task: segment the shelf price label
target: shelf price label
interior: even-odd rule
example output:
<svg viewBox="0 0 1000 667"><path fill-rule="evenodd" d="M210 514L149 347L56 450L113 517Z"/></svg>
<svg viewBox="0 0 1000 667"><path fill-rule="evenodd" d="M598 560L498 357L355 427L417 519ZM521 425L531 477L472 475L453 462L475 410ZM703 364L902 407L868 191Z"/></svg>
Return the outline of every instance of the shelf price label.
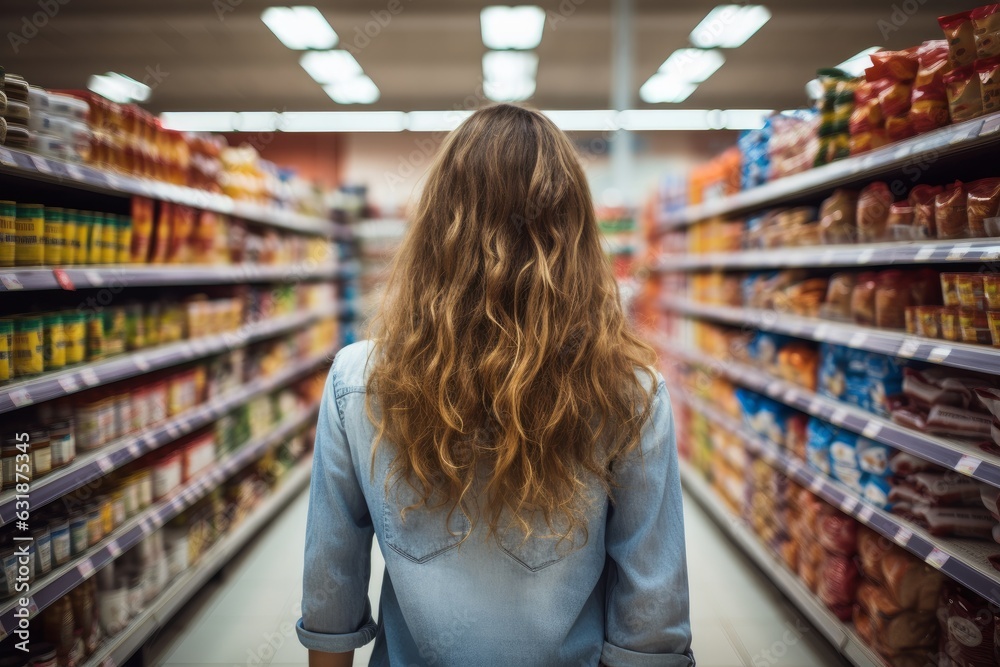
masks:
<svg viewBox="0 0 1000 667"><path fill-rule="evenodd" d="M75 375L71 375L73 374L58 378L58 383L65 393L69 394L77 392L80 388Z"/></svg>
<svg viewBox="0 0 1000 667"><path fill-rule="evenodd" d="M882 425L880 423L873 421L869 421L865 426L862 432L862 435L867 438L875 438L879 434L882 429Z"/></svg>
<svg viewBox="0 0 1000 667"><path fill-rule="evenodd" d="M947 346L937 346L932 349L928 355L928 359L933 362L940 363L947 359L953 349Z"/></svg>
<svg viewBox="0 0 1000 667"><path fill-rule="evenodd" d="M852 348L860 348L864 345L868 338L868 334L864 332L854 332L848 342L848 346Z"/></svg>
<svg viewBox="0 0 1000 667"><path fill-rule="evenodd" d="M972 247L972 243L960 243L952 247L946 257L946 260L951 261L958 261L964 258L968 253Z"/></svg>
<svg viewBox="0 0 1000 667"><path fill-rule="evenodd" d="M872 506L865 504L858 513L857 517L861 521L866 524L870 521L874 513L874 510Z"/></svg>
<svg viewBox="0 0 1000 667"><path fill-rule="evenodd" d="M23 407L32 404L34 400L26 388L21 388L10 391L8 395L12 403L17 407Z"/></svg>
<svg viewBox="0 0 1000 667"><path fill-rule="evenodd" d="M85 384L90 387L96 386L100 381L95 371L90 368L85 368L80 373L80 377Z"/></svg>
<svg viewBox="0 0 1000 667"><path fill-rule="evenodd" d="M77 569L80 575L84 579L89 578L94 571L95 568L91 559L87 558L82 561L78 564Z"/></svg>
<svg viewBox="0 0 1000 667"><path fill-rule="evenodd" d="M929 245L925 245L918 250L914 257L914 261L925 261L929 259L933 256L935 250L935 246Z"/></svg>
<svg viewBox="0 0 1000 667"><path fill-rule="evenodd" d="M822 400L818 398L813 398L809 404L809 412L815 415L821 414L824 404Z"/></svg>
<svg viewBox="0 0 1000 667"><path fill-rule="evenodd" d="M857 264L866 264L871 261L874 254L874 250L869 248L864 250L858 255L857 260Z"/></svg>
<svg viewBox="0 0 1000 667"><path fill-rule="evenodd" d="M937 569L941 569L948 560L949 560L950 556L936 547L934 547L924 561Z"/></svg>
<svg viewBox="0 0 1000 667"><path fill-rule="evenodd" d="M831 414L830 421L836 425L842 425L846 419L848 413L842 408L838 408Z"/></svg>
<svg viewBox="0 0 1000 667"><path fill-rule="evenodd" d="M955 470L967 476L972 476L976 471L982 462L980 459L967 455L963 455L955 466Z"/></svg>
<svg viewBox="0 0 1000 667"><path fill-rule="evenodd" d="M819 494L823 489L824 485L824 481L822 477L818 476L814 476L808 488L814 493Z"/></svg>
<svg viewBox="0 0 1000 667"><path fill-rule="evenodd" d="M916 354L920 347L920 343L918 340L911 338L904 338L904 339L897 352L897 356L907 358L911 358Z"/></svg>
<svg viewBox="0 0 1000 667"><path fill-rule="evenodd" d="M905 527L900 527L893 539L898 544L903 547L906 547L913 535L912 531Z"/></svg>
<svg viewBox="0 0 1000 667"><path fill-rule="evenodd" d="M840 509L845 513L850 514L855 508L859 502L857 498L853 496L845 496L840 505Z"/></svg>
<svg viewBox="0 0 1000 667"><path fill-rule="evenodd" d="M16 274L8 273L6 274L0 274L0 284L2 284L5 290L10 291L23 290L23 285Z"/></svg>

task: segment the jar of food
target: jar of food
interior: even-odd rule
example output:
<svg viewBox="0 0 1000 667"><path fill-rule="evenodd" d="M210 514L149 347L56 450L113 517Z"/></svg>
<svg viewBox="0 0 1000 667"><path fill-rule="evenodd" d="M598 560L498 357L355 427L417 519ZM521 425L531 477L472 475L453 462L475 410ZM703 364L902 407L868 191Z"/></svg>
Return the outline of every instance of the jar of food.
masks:
<svg viewBox="0 0 1000 667"><path fill-rule="evenodd" d="M37 266L42 264L44 259L43 246L45 237L44 232L44 207L39 204L27 204L17 203L15 229L15 266Z"/></svg>
<svg viewBox="0 0 1000 667"><path fill-rule="evenodd" d="M77 448L83 452L95 450L113 439L116 416L113 402L104 395L99 394L85 403L80 404L77 410L75 438Z"/></svg>
<svg viewBox="0 0 1000 667"><path fill-rule="evenodd" d="M161 329L161 309L159 303L152 303L146 305L143 311L143 326L146 346L152 346L159 345L161 341L160 333Z"/></svg>
<svg viewBox="0 0 1000 667"><path fill-rule="evenodd" d="M35 570L38 576L43 576L49 572L52 568L52 549L50 528L46 525L32 531L32 535L35 548Z"/></svg>
<svg viewBox="0 0 1000 667"><path fill-rule="evenodd" d="M960 308L954 307L942 307L940 311L940 331L942 339L953 341L960 341L962 337L959 319L959 314Z"/></svg>
<svg viewBox="0 0 1000 667"><path fill-rule="evenodd" d="M124 352L126 348L126 315L124 307L109 307L104 309L103 316L105 355L108 356L120 354Z"/></svg>
<svg viewBox="0 0 1000 667"><path fill-rule="evenodd" d="M79 240L77 234L77 212L69 209L63 209L63 228L62 265L71 266L77 263Z"/></svg>
<svg viewBox="0 0 1000 667"><path fill-rule="evenodd" d="M125 305L126 346L128 350L137 350L145 347L146 341L144 321L141 302Z"/></svg>
<svg viewBox="0 0 1000 667"><path fill-rule="evenodd" d="M988 311L987 315L991 336L991 342L994 347L1000 347L1000 311Z"/></svg>
<svg viewBox="0 0 1000 667"><path fill-rule="evenodd" d="M123 501L126 517L130 518L136 515L140 510L140 482L138 476L134 474L124 478L122 489Z"/></svg>
<svg viewBox="0 0 1000 667"><path fill-rule="evenodd" d="M50 641L55 643L59 664L63 665L74 664L69 662L69 657L72 652L74 639L73 634L75 623L71 602L68 596L63 596L42 612L42 619L43 635Z"/></svg>
<svg viewBox="0 0 1000 667"><path fill-rule="evenodd" d="M15 265L16 239L16 202L4 200L0 202L0 267L10 267Z"/></svg>
<svg viewBox="0 0 1000 667"><path fill-rule="evenodd" d="M93 546L102 540L104 536L100 502L91 502L86 506L87 526L87 540L88 546Z"/></svg>
<svg viewBox="0 0 1000 667"><path fill-rule="evenodd" d="M13 361L14 327L14 320L6 319L0 319L0 382L4 382L9 380L14 376Z"/></svg>
<svg viewBox="0 0 1000 667"><path fill-rule="evenodd" d="M52 519L49 525L51 540L52 561L54 567L61 566L70 560L72 551L71 546L69 522L68 517L60 516Z"/></svg>
<svg viewBox="0 0 1000 667"><path fill-rule="evenodd" d="M69 519L69 530L71 555L74 559L86 551L89 546L89 515L87 511L82 509L76 509L71 512Z"/></svg>
<svg viewBox="0 0 1000 667"><path fill-rule="evenodd" d="M37 478L50 472L52 468L50 440L48 431L43 429L37 429L29 432L31 459L33 473L33 477Z"/></svg>
<svg viewBox="0 0 1000 667"><path fill-rule="evenodd" d="M105 337L104 319L100 313L95 311L86 313L87 342L87 361L94 361L102 359L107 355Z"/></svg>
<svg viewBox="0 0 1000 667"><path fill-rule="evenodd" d="M43 325L41 317L37 316L22 316L14 319L14 366L15 376L22 376L40 374L44 369L44 348Z"/></svg>
<svg viewBox="0 0 1000 667"><path fill-rule="evenodd" d="M112 523L112 530L116 529L122 525L127 519L127 512L125 502L125 494L123 490L116 490L110 494Z"/></svg>
<svg viewBox="0 0 1000 667"><path fill-rule="evenodd" d="M55 207L45 207L44 212L44 263L50 266L58 266L64 263L63 250L65 243L64 209Z"/></svg>
<svg viewBox="0 0 1000 667"><path fill-rule="evenodd" d="M100 524L100 529L102 537L111 533L114 529L114 522L112 500L110 494L103 494L96 499L98 508Z"/></svg>
<svg viewBox="0 0 1000 667"><path fill-rule="evenodd" d="M959 300L958 285L959 273L941 273L940 277L943 301L944 306L957 307L961 305Z"/></svg>
<svg viewBox="0 0 1000 667"><path fill-rule="evenodd" d="M970 343L991 344L992 339L989 327L988 317L985 311L968 308L960 308L959 313L959 324L961 332L961 339L965 342Z"/></svg>
<svg viewBox="0 0 1000 667"><path fill-rule="evenodd" d="M76 364L85 360L87 352L87 332L86 315L80 312L70 311L63 314L63 325L65 341L66 364Z"/></svg>
<svg viewBox="0 0 1000 667"><path fill-rule="evenodd" d="M52 422L49 431L52 465L53 469L64 466L75 459L75 443L73 423L72 419L60 419Z"/></svg>
<svg viewBox="0 0 1000 667"><path fill-rule="evenodd" d="M44 361L46 370L57 370L63 368L66 364L66 340L63 319L60 313L47 313L42 316L44 349Z"/></svg>
<svg viewBox="0 0 1000 667"><path fill-rule="evenodd" d="M137 471L136 476L138 487L139 510L144 510L153 504L153 483L151 471L148 469Z"/></svg>

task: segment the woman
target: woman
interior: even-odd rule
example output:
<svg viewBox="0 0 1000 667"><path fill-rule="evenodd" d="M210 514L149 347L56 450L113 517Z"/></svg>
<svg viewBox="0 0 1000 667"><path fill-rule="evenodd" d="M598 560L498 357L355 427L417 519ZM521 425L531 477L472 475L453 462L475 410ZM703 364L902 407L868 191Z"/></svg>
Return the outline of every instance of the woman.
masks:
<svg viewBox="0 0 1000 667"><path fill-rule="evenodd" d="M375 639L371 665L660 666L692 666L682 509L670 403L662 379L651 367L654 352L631 332L622 313L614 277L603 252L587 183L569 139L542 114L508 104L477 111L449 136L429 174L413 223L398 254L370 340L346 347L334 360L320 413L308 516L303 611L297 631L314 667L351 665L353 650ZM372 536L376 535L386 563L377 625L367 597Z"/></svg>

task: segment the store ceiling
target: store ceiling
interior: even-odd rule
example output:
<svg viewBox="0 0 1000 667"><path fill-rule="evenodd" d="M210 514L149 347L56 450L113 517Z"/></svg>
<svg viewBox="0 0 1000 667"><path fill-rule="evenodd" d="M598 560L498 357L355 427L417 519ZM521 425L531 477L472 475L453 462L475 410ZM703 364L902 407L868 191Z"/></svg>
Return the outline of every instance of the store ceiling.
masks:
<svg viewBox="0 0 1000 667"><path fill-rule="evenodd" d="M485 50L480 35L479 10L492 2L465 0L308 0L320 8L341 39L341 48L357 46L356 58L381 90L381 100L373 106L339 106L297 65L300 53L285 48L260 20L261 10L275 3L256 0L2 0L0 21L5 33L0 66L49 88L82 88L91 74L116 71L150 83L155 89L147 106L156 111L223 110L446 110L474 104L481 81L481 58ZM728 52L726 64L683 103L656 108L788 108L803 104L803 86L819 67L834 65L868 46L903 47L941 36L935 17L975 6L966 1L777 0L766 3L774 17L742 47ZM530 103L544 109L605 109L611 104L612 0L531 0L561 19L547 24L538 53L537 93ZM635 108L651 108L638 100L638 89L672 51L688 45L688 34L717 2L710 0L670 3L663 0L634 0ZM46 4L60 9L15 53L9 34L33 35L29 22L39 24ZM370 13L384 11L391 2L400 2L403 9L382 28ZM357 36L366 28L375 35L367 44ZM897 28L883 38L885 27ZM917 11L911 17L900 6Z"/></svg>

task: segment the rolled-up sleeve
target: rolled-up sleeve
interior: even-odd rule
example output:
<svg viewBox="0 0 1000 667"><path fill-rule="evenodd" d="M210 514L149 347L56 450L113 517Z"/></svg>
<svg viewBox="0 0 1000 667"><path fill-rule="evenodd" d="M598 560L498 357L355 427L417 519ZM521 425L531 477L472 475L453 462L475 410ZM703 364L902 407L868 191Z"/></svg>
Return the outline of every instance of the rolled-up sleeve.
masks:
<svg viewBox="0 0 1000 667"><path fill-rule="evenodd" d="M663 381L659 379L650 417L643 431L641 450L615 465L615 500L607 519L606 550L609 557L606 604L606 635L601 661L609 667L689 667L695 664L691 648L688 585L681 491L672 413L668 394Z"/></svg>
<svg viewBox="0 0 1000 667"><path fill-rule="evenodd" d="M312 471L306 534L302 613L296 629L300 642L308 649L334 653L348 652L370 642L376 635L377 625L373 622L368 594L373 527L370 515L355 469L336 395L336 359L327 382L319 414Z"/></svg>

